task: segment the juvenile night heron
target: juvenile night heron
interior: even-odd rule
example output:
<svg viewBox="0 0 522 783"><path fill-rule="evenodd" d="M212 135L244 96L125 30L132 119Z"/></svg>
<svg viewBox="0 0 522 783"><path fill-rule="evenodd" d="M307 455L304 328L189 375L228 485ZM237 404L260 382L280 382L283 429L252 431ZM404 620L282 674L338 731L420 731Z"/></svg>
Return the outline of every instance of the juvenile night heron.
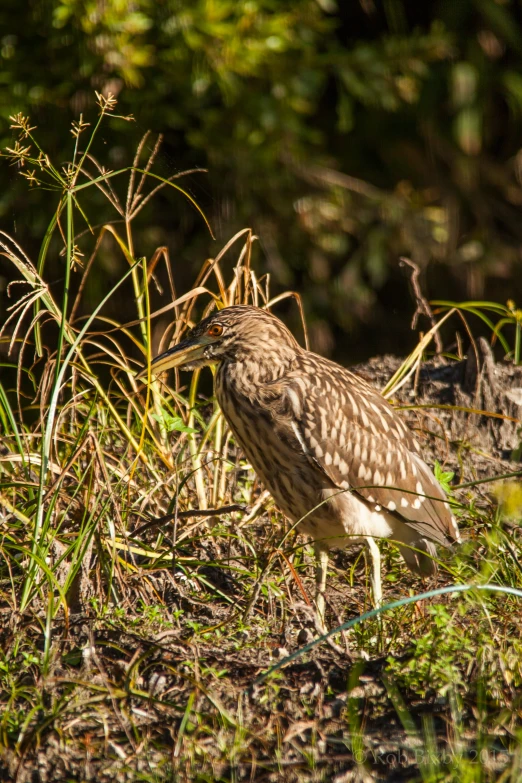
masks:
<svg viewBox="0 0 522 783"><path fill-rule="evenodd" d="M372 558L372 585L375 604L381 603L380 553L375 538L390 538L397 542L404 560L411 570L425 577L435 573L435 544L446 546L459 539L458 528L443 491L420 455L420 450L410 430L380 393L358 376L335 363L301 348L287 327L268 311L250 306L230 306L201 321L182 342L154 359L150 368L155 375L174 366L190 370L216 363L216 396L223 413L239 445L282 511L313 539L318 560L317 579L317 611L323 623L329 549L366 541Z"/></svg>

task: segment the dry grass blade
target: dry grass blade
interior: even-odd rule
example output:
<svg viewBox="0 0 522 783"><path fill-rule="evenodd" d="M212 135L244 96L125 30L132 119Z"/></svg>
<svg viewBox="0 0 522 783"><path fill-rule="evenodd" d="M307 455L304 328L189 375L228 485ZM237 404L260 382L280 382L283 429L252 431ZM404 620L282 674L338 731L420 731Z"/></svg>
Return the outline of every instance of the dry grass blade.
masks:
<svg viewBox="0 0 522 783"><path fill-rule="evenodd" d="M385 398L389 398L399 390L408 380L416 370L422 358L424 352L436 333L442 325L456 310L452 309L440 319L436 325L429 330L422 338L411 354L407 358L385 386L382 393Z"/></svg>

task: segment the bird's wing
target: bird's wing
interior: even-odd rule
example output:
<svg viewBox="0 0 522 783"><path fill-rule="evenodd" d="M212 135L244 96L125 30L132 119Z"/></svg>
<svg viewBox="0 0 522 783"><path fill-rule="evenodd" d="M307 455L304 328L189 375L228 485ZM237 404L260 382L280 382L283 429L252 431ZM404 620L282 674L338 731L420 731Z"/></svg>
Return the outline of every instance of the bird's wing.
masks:
<svg viewBox="0 0 522 783"><path fill-rule="evenodd" d="M305 389L301 375L288 379L281 390L284 403L281 413L291 417L292 425L296 438L310 460L338 487L356 490L372 507L386 509L423 535L443 545L447 545L451 539L459 540L458 529L442 489L429 469L412 445L414 441L411 432L393 409L379 393L367 384L358 387L349 373L343 376L341 384L317 374L317 367Z"/></svg>

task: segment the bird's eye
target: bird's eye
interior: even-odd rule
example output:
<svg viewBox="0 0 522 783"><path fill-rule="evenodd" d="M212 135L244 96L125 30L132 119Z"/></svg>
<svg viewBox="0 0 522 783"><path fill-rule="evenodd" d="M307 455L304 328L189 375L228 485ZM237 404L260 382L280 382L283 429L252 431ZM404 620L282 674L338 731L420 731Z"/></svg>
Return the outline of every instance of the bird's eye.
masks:
<svg viewBox="0 0 522 783"><path fill-rule="evenodd" d="M207 333L208 335L214 337L220 337L223 331L223 327L222 326L218 324L214 324L209 328Z"/></svg>

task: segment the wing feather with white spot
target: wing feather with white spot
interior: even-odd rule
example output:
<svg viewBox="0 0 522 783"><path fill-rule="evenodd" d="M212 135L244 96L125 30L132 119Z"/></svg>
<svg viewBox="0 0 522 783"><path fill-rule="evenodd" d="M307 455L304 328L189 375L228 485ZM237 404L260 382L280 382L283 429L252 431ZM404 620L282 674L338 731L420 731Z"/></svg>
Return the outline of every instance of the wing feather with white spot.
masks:
<svg viewBox="0 0 522 783"><path fill-rule="evenodd" d="M433 475L418 453L418 447L411 432L393 409L376 390L353 376L345 370L337 384L332 376L326 383L322 375L326 368L337 367L326 360L313 362L318 383L308 385L305 395L297 379L288 379L284 395L293 421L294 432L301 446L308 456L330 479L337 487L355 489L369 503L390 511L424 536L446 546L453 540L459 540L458 528L449 508L445 494Z"/></svg>

